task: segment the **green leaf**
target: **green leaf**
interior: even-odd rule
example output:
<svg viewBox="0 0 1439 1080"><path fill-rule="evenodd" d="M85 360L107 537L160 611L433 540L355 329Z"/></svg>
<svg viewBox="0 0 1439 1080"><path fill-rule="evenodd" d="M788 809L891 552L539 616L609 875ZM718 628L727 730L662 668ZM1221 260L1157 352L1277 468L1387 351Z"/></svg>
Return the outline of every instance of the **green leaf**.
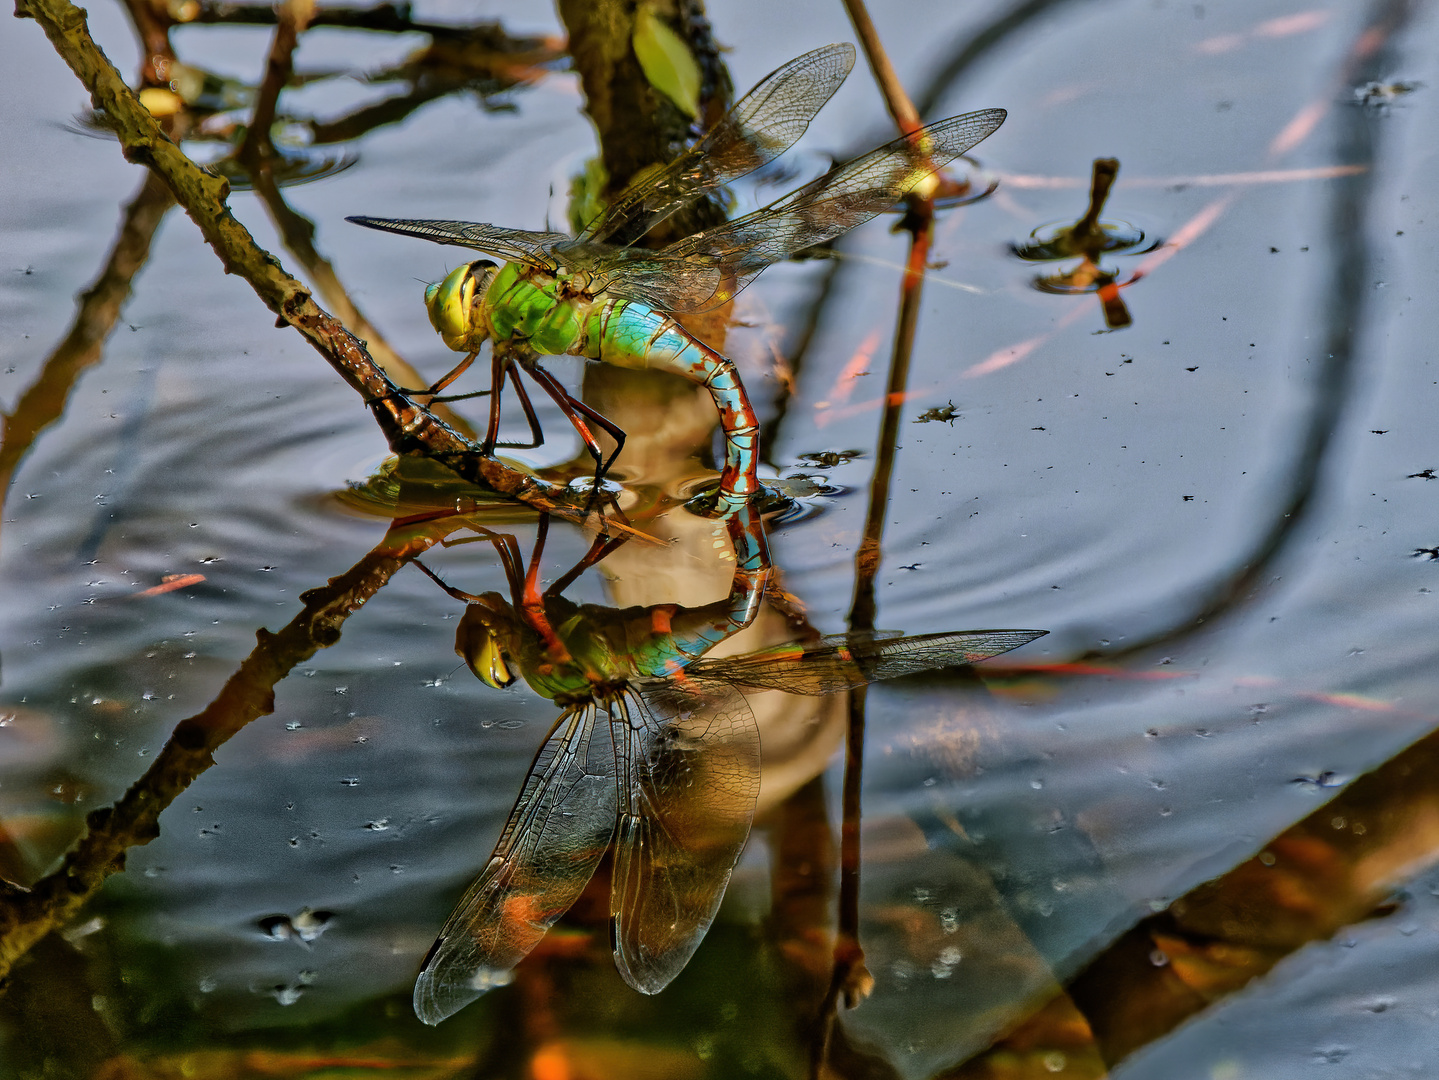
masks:
<svg viewBox="0 0 1439 1080"><path fill-rule="evenodd" d="M690 118L699 116L699 92L701 77L698 65L683 39L648 8L641 8L638 13L633 38L633 47L645 76L653 87L668 98Z"/></svg>

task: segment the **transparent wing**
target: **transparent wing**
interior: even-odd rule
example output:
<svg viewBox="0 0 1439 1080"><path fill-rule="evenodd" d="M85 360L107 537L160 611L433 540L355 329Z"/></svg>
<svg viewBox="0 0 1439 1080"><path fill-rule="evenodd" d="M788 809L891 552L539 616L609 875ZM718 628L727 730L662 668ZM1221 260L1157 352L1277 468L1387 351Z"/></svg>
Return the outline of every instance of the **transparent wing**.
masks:
<svg viewBox="0 0 1439 1080"><path fill-rule="evenodd" d="M613 756L607 725L594 725L594 704L564 713L536 757L525 784L485 870L450 917L426 959L415 986L413 1002L416 1015L427 1024L439 1023L490 989L508 982L511 969L530 951L583 890L608 847L615 826L616 802Z"/></svg>
<svg viewBox="0 0 1439 1080"><path fill-rule="evenodd" d="M660 309L678 313L704 311L727 302L766 267L808 247L831 240L893 206L925 177L966 152L1001 125L1007 112L993 108L944 120L920 129L913 138L902 137L845 164L754 213L684 239L664 249L606 267L602 287L617 295L636 298Z"/></svg>
<svg viewBox="0 0 1439 1080"><path fill-rule="evenodd" d="M678 975L698 947L713 920L733 868L749 834L761 777L759 738L754 718L741 695L730 687L706 687L703 694L669 683L645 684L641 695L617 699L615 742L628 748L621 752L621 814L616 836L615 869L611 892L612 934L616 967L629 984L645 994L658 993Z"/></svg>
<svg viewBox="0 0 1439 1080"><path fill-rule="evenodd" d="M349 216L347 221L374 229L427 239L437 243L471 248L509 261L517 261L542 269L553 270L557 264L549 253L555 246L570 241L566 234L505 228L487 224L458 221L419 219L382 219L363 216Z"/></svg>
<svg viewBox="0 0 1439 1080"><path fill-rule="evenodd" d="M838 635L807 645L794 644L732 658L696 661L685 668L685 675L704 680L717 680L729 684L815 695L825 694L881 680L972 663L1007 652L1048 633L1040 630L984 630L886 638Z"/></svg>
<svg viewBox="0 0 1439 1080"><path fill-rule="evenodd" d="M730 110L694 147L666 167L644 176L624 190L586 229L580 239L634 241L678 210L711 191L749 173L780 156L803 134L812 118L840 86L853 66L856 51L849 43L836 43L808 52L770 73Z"/></svg>

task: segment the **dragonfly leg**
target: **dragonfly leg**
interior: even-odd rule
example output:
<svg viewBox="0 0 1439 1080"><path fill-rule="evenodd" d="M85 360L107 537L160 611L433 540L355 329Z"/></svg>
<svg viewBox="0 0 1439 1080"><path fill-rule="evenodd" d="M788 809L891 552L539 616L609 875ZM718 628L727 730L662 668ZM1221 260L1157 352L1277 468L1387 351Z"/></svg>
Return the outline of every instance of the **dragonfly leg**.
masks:
<svg viewBox="0 0 1439 1080"><path fill-rule="evenodd" d="M450 586L424 564L420 559L416 558L412 562L444 591L453 598L467 604L480 603L480 598Z"/></svg>
<svg viewBox="0 0 1439 1080"><path fill-rule="evenodd" d="M514 595L515 607L523 619L541 639L552 662L559 664L568 662L573 659L551 624L545 609L545 599L539 590L539 568L548 531L549 514L541 514L538 521L535 544L532 550L529 566L519 590ZM515 583L512 578L512 589Z"/></svg>
<svg viewBox="0 0 1439 1080"><path fill-rule="evenodd" d="M569 570L546 589L544 594L545 598L558 595L585 571L600 562L629 539L624 535L601 535L597 535L586 555Z"/></svg>
<svg viewBox="0 0 1439 1080"><path fill-rule="evenodd" d="M520 449L531 449L542 445L544 441L543 432L532 403L519 376L518 366L510 365L509 372L511 384L519 400L530 429L531 441L527 443L515 442L496 443L497 447Z"/></svg>
<svg viewBox="0 0 1439 1080"><path fill-rule="evenodd" d="M432 395L437 395L445 388L450 385L472 365L478 354L478 350L471 352L448 373L439 380L431 385L424 393Z"/></svg>
<svg viewBox="0 0 1439 1080"><path fill-rule="evenodd" d="M580 435L586 448L596 462L595 482L597 486L622 451L626 436L623 430L595 410L570 395L550 373L536 365L528 369L537 382L549 393ZM587 423L586 419L611 436L616 441L616 450L606 459L598 442Z"/></svg>
<svg viewBox="0 0 1439 1080"><path fill-rule="evenodd" d="M512 361L506 351L496 348L492 354L491 395L489 419L485 438L481 445L481 453L491 455L497 446L503 383Z"/></svg>

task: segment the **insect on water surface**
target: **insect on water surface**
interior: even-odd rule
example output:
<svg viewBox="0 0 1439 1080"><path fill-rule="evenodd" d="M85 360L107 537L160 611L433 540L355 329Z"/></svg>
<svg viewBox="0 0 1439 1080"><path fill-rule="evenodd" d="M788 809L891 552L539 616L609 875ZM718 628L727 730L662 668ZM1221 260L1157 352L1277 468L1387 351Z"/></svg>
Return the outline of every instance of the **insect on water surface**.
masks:
<svg viewBox="0 0 1439 1080"><path fill-rule="evenodd" d="M988 109L936 122L850 161L757 211L653 251L629 245L680 208L775 159L793 144L843 81L854 63L854 47L843 42L813 50L778 68L751 90L689 152L626 189L576 237L459 221L349 217L356 224L481 251L505 261L478 260L458 267L425 294L430 319L447 346L467 356L427 392L438 393L470 366L485 340L493 342L490 418L482 449L492 453L498 437L501 386L508 375L521 398L538 441L538 428L514 368L527 370L573 423L595 461L598 480L623 447L624 432L568 392L539 362L539 356L574 355L626 368L652 368L676 373L709 389L719 412L726 445L717 510L730 512L758 492L758 422L733 363L680 326L673 315L708 311L729 301L764 269L804 249L832 240L893 206L926 177L963 154L1002 125L1005 110ZM607 460L590 428L591 423L610 433L618 445Z"/></svg>

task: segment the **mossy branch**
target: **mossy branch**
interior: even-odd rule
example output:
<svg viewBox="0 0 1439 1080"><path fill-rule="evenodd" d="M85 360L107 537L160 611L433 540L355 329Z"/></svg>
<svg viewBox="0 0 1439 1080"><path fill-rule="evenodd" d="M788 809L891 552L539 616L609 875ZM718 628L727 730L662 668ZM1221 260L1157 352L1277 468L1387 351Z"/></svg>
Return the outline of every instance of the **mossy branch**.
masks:
<svg viewBox="0 0 1439 1080"><path fill-rule="evenodd" d="M228 181L192 161L158 124L89 33L86 12L65 0L17 0L16 17L34 19L89 93L94 107L106 116L127 160L149 168L165 182L222 262L226 272L243 277L277 318L277 325L294 327L370 406L392 449L401 453L423 453L440 461L464 478L579 523L587 516L559 500L559 489L477 453L466 439L402 395L369 355L364 344L314 301L308 289L257 243L227 207Z"/></svg>

